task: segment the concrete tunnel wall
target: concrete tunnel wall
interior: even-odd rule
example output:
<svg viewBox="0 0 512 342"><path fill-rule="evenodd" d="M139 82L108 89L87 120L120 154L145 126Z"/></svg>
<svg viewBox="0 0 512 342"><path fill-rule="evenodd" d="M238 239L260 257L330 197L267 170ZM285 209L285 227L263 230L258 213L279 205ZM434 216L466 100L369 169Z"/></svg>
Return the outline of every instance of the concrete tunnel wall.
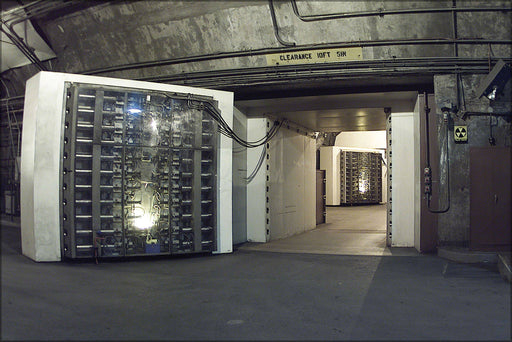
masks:
<svg viewBox="0 0 512 342"><path fill-rule="evenodd" d="M198 56L226 52L282 47L275 38L268 1L131 1L127 2L100 2L80 11L48 18L37 22L58 58L46 63L50 70L71 73L81 73L95 69L132 63ZM313 22L304 22L294 15L290 1L274 1L276 19L282 39L298 46L326 43L369 41L438 39L446 40L454 37L452 12L389 15L339 19ZM265 56L261 55L167 65L101 73L105 76L134 79L193 72L267 66ZM296 1L300 14L345 13L367 11L424 8L452 8L452 0L437 1ZM457 38L462 39L509 39L512 34L509 12L457 12L456 17ZM380 46L366 46L362 48L363 60L379 60L397 58L418 58L451 57L455 54L452 44L393 45L384 43ZM457 48L459 57L487 57L490 47L486 44L459 44ZM35 73L35 67L29 66L17 71L9 71L5 74L18 86L20 95L25 81ZM510 7L510 0L497 1L457 1L458 7ZM512 52L510 44L494 44L491 49L494 56L511 56Z"/></svg>
<svg viewBox="0 0 512 342"><path fill-rule="evenodd" d="M275 38L268 1L131 1L127 2L101 2L71 13L46 17L37 21L40 29L59 58L44 63L50 70L70 73L81 73L94 69L133 63L248 50L282 47ZM281 38L298 46L341 42L437 39L449 40L454 37L452 12L391 15L304 22L294 15L290 1L274 1L275 12ZM488 117L471 117L465 121L454 115L450 123L467 124L471 133L468 145L454 144L451 130L448 141L450 161L450 182L451 210L439 216L439 242L447 244L465 244L469 238L469 173L468 152L470 146L487 146ZM459 42L454 50L453 44L392 45L384 43L380 46L366 46L362 48L363 60L383 61L392 59L408 58L433 60L438 57L483 58L493 57L493 64L498 57L509 58L512 54L512 44L467 44ZM166 75L176 75L194 72L261 67L268 66L264 55L181 63L100 73L104 76L135 79ZM509 12L456 12L456 36L460 39L483 39L508 40L512 35L512 20ZM344 13L384 9L449 8L454 4L452 0L440 1L296 1L301 14ZM510 110L510 97L502 97L491 106L488 101L476 98L475 90L484 76L481 70L475 73L467 72L461 77L468 110L488 111L493 110ZM460 107L457 97L455 67L435 70L433 77L437 108L442 108L447 101ZM12 88L11 96L24 94L24 82L38 71L33 65L7 71L2 74ZM498 118L494 130L498 145L511 146L511 126L507 118ZM510 1L456 1L457 7L510 7ZM447 142L440 132L444 126L438 109L439 122L437 138L440 146ZM386 76L374 70L381 86L386 84Z"/></svg>
<svg viewBox="0 0 512 342"><path fill-rule="evenodd" d="M465 120L459 115L451 115L448 123L444 124L440 108L457 103L456 75L439 75L434 78L437 112L438 129L436 133L442 154L446 152L446 146L448 147L449 167L443 167L443 156L440 156L441 164L440 185L441 189L440 200L437 208L445 208L448 204L447 190L449 190L450 198L450 211L439 215L438 228L438 237L440 244L466 245L470 238L470 165L469 151L471 147L479 147L490 146L488 141L489 135L489 116L470 116ZM466 75L461 77L460 87L464 89L466 100L466 111L471 112L496 113L511 112L511 81L509 80L503 94L492 103L485 97L479 99L476 90L485 77L481 75ZM492 126L493 135L496 140L496 146L512 146L512 116L493 116L496 126ZM467 125L468 135L468 142L464 144L455 143L453 136L453 126ZM448 140L444 130L448 124Z"/></svg>

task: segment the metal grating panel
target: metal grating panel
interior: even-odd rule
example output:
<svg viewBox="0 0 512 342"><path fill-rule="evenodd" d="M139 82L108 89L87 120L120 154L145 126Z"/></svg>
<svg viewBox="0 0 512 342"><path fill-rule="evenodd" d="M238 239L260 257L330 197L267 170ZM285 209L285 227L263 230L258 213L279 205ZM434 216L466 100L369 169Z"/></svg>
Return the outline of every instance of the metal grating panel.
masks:
<svg viewBox="0 0 512 342"><path fill-rule="evenodd" d="M347 151L341 151L340 171L341 177L341 204L347 204L378 203L382 201L382 165L380 153Z"/></svg>
<svg viewBox="0 0 512 342"><path fill-rule="evenodd" d="M216 156L218 136L216 123L205 110L189 107L190 100L202 101L206 98L184 94L153 92L136 89L117 88L89 85L67 84L63 162L62 190L63 194L62 213L63 255L70 258L107 257L204 252L210 252L216 249Z"/></svg>

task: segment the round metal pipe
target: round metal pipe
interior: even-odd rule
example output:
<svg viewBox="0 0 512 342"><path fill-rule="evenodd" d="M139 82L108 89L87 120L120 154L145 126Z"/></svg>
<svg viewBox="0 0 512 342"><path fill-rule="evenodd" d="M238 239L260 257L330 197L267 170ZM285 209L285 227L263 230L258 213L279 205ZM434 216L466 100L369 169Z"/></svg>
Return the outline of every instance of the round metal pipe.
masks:
<svg viewBox="0 0 512 342"><path fill-rule="evenodd" d="M269 0L269 7L275 36L279 43L283 45L284 46L293 46L297 45L293 42L287 42L283 40L280 36L279 31L279 29L276 17L275 10L273 3L273 0Z"/></svg>
<svg viewBox="0 0 512 342"><path fill-rule="evenodd" d="M24 99L24 95L19 95L21 96L15 96L6 98L2 98L1 97L0 102L9 101L21 99Z"/></svg>
<svg viewBox="0 0 512 342"><path fill-rule="evenodd" d="M34 64L41 70L47 70L46 68L35 54L17 34L11 29L6 25L9 29L9 32L2 27L0 27L0 31L4 32L4 33L21 52ZM1 20L1 25L5 25L5 21Z"/></svg>
<svg viewBox="0 0 512 342"><path fill-rule="evenodd" d="M70 1L57 4L50 2L44 2L45 6L37 9L37 11L33 11L29 13L25 13L22 18L20 18L11 22L10 21L14 19L10 19L6 21L6 25L8 21L9 22L9 26L12 30L12 26L25 21L32 18L36 16L42 16L47 14L53 11L60 10L60 9L68 7L77 3L75 0L70 0Z"/></svg>
<svg viewBox="0 0 512 342"><path fill-rule="evenodd" d="M321 44L313 44L284 48L268 48L230 52L225 52L168 59L153 61L133 63L89 70L81 72L81 74L90 75L134 69L195 62L206 61L228 58L258 56L273 53L284 53L298 51L302 50L336 48L353 47L357 46L362 47L396 45L424 45L447 44L453 44L455 39L449 38L435 38L433 39L386 40L372 41L362 41L344 42ZM457 39L458 44L489 44L512 45L512 40L480 39Z"/></svg>
<svg viewBox="0 0 512 342"><path fill-rule="evenodd" d="M44 0L36 0L36 1L23 5L21 5L19 6L6 11L2 12L2 16L10 15L10 14L20 10L23 10L29 7L37 4L47 2Z"/></svg>
<svg viewBox="0 0 512 342"><path fill-rule="evenodd" d="M487 73L487 58L476 59L447 57L447 58L398 59L375 62L376 61L359 61L311 65L297 65L289 66L249 68L234 70L225 70L198 72L194 73L160 76L153 76L138 78L138 80L161 82L181 82L185 84L202 85L218 88L224 85L230 86L242 84L246 85L286 82L293 80L312 78L330 78L366 76L378 75L383 76L391 76L421 74L452 73ZM507 58L508 62L512 61L512 58Z"/></svg>
<svg viewBox="0 0 512 342"><path fill-rule="evenodd" d="M301 20L305 22L350 18L363 17L378 16L382 17L385 15L409 14L432 13L461 12L507 12L512 11L512 7L461 7L457 8L453 7L439 8L408 9L383 10L384 9L373 11L366 11L343 13L337 13L314 15L302 15L299 11L295 0L291 0L292 9L296 16Z"/></svg>

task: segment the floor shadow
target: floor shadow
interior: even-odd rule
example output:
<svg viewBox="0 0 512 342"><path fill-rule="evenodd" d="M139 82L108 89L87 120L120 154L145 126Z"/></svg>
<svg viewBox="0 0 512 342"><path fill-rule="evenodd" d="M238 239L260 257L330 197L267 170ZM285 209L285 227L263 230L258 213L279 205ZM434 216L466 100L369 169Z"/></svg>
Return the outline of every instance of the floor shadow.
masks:
<svg viewBox="0 0 512 342"><path fill-rule="evenodd" d="M1 234L1 255L11 255L16 254L20 255L22 253L21 244L21 231L19 226L11 226L2 224L2 227L0 228Z"/></svg>
<svg viewBox="0 0 512 342"><path fill-rule="evenodd" d="M371 339L377 337L386 340L495 340L510 339L510 286L500 278L499 274L493 271L465 264L456 264L434 256L421 256L423 257L382 258L375 272L359 315L351 333L351 339Z"/></svg>

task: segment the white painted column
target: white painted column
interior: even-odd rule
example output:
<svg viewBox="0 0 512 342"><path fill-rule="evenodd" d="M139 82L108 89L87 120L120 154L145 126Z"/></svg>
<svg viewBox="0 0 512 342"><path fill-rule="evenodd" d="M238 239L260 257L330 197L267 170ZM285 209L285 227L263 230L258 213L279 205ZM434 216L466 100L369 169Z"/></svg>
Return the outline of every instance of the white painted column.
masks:
<svg viewBox="0 0 512 342"><path fill-rule="evenodd" d="M421 200L423 188L423 170L421 169L420 152L420 136L421 132L420 127L420 120L419 95L414 109L413 118L414 140L414 210L414 247L420 252L420 244L421 212Z"/></svg>
<svg viewBox="0 0 512 342"><path fill-rule="evenodd" d="M265 160L255 177L247 184L247 238L249 242L267 242L266 225L266 167L267 163L265 155ZM254 141L263 137L266 133L268 120L264 118L247 118L247 137L248 141ZM254 148L247 149L247 174L250 175L255 169L262 154L264 146Z"/></svg>
<svg viewBox="0 0 512 342"><path fill-rule="evenodd" d="M414 179L414 154L415 150L414 141L415 137L414 122L414 113L391 113L392 125L392 180L391 184L392 188L392 247L410 247L414 246L415 200L414 193L415 188Z"/></svg>
<svg viewBox="0 0 512 342"><path fill-rule="evenodd" d="M326 170L326 205L340 205L340 191L341 193L340 184L340 148L335 146L324 146L320 148L320 169Z"/></svg>

